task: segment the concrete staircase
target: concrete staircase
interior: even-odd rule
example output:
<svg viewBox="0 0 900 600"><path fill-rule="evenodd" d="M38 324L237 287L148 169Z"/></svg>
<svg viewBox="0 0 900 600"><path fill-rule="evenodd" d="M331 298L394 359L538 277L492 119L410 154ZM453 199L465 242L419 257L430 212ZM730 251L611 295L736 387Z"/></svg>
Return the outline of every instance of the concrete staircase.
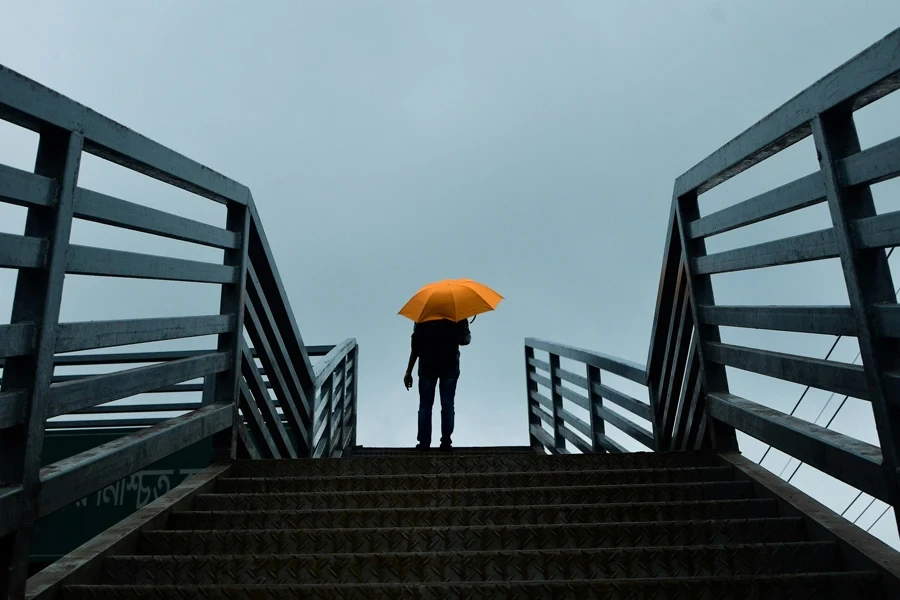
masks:
<svg viewBox="0 0 900 600"><path fill-rule="evenodd" d="M461 449L452 454L357 448L348 459L236 462L208 493L198 493L187 510L173 510L162 529L141 531L134 555L111 555L99 560L93 582L61 587L64 598L538 598L683 599L762 598L885 598L884 578L876 567L848 566L841 541L811 535L803 517L783 514L777 499L759 495L759 486L739 476L734 465L715 453L656 453L562 456L537 455L529 448Z"/></svg>

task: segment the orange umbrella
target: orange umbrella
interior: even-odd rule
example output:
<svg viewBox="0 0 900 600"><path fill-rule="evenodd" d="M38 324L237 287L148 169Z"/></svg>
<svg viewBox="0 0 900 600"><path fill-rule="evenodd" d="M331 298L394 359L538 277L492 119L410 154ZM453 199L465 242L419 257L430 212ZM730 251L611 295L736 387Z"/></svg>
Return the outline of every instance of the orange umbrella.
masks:
<svg viewBox="0 0 900 600"><path fill-rule="evenodd" d="M458 321L495 309L503 297L487 286L469 279L448 279L423 286L398 313L418 323L443 319Z"/></svg>

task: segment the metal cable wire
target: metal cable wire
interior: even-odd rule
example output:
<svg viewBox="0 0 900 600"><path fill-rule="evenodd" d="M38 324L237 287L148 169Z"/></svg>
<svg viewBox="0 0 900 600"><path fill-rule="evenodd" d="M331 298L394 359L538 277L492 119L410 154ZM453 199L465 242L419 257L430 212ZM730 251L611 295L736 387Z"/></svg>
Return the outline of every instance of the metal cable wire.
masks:
<svg viewBox="0 0 900 600"><path fill-rule="evenodd" d="M828 429L849 399L849 395L845 395L837 409L824 427ZM789 414L793 416L805 397L811 386L806 386L803 392ZM828 399L816 417L812 422L816 424L818 420L830 404L835 395L834 391ZM829 351L826 355L824 360L828 360L832 353L843 336L837 336ZM804 463L800 460L796 467L785 482L790 483ZM781 478L794 457L789 457L784 466L779 473L779 478ZM862 494L861 490L859 493L844 510L841 514L843 516ZM770 444L757 464L761 464L771 449L773 449ZM890 258L893 252L896 247L891 247L887 253L886 260ZM874 497L873 500L859 516L857 520L865 513L874 501ZM855 364L862 352L858 352L851 364ZM895 291L895 296L900 294L900 286Z"/></svg>
<svg viewBox="0 0 900 600"><path fill-rule="evenodd" d="M891 506L892 505L888 504L884 511L881 514L866 530L868 532L884 517L886 513L890 510Z"/></svg>
<svg viewBox="0 0 900 600"><path fill-rule="evenodd" d="M864 515L874 503L876 499L876 498L873 497L868 504L867 504L865 509L853 520L853 524L856 524Z"/></svg>

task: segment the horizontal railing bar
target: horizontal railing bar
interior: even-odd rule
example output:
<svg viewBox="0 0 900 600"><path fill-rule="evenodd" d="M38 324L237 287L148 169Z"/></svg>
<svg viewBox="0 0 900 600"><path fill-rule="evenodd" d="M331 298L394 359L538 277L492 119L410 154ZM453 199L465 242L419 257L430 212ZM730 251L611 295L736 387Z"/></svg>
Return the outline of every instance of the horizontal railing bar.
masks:
<svg viewBox="0 0 900 600"><path fill-rule="evenodd" d="M90 419L46 421L46 429L88 429L138 427L147 427L159 424L164 422L174 417L162 417L154 415L146 417L112 418L108 419ZM199 405L195 408L200 408Z"/></svg>
<svg viewBox="0 0 900 600"><path fill-rule="evenodd" d="M868 249L894 247L900 244L900 210L890 212L852 221L850 225L855 234L859 247Z"/></svg>
<svg viewBox="0 0 900 600"><path fill-rule="evenodd" d="M538 392L536 391L531 391L528 396L533 400L537 401L541 405L545 407L549 411L552 413L553 409L553 402Z"/></svg>
<svg viewBox="0 0 900 600"><path fill-rule="evenodd" d="M545 423L551 427L553 427L553 416L545 410L536 404L531 404L531 411L534 415L538 417Z"/></svg>
<svg viewBox="0 0 900 600"><path fill-rule="evenodd" d="M232 266L189 260L86 246L70 245L67 257L66 272L71 274L180 281L204 283L233 283L239 274L237 268Z"/></svg>
<svg viewBox="0 0 900 600"><path fill-rule="evenodd" d="M581 438L574 432L569 429L563 424L560 428L560 433L562 437L582 452L588 454L592 453L593 451L589 443Z"/></svg>
<svg viewBox="0 0 900 600"><path fill-rule="evenodd" d="M594 393L607 400L629 411L634 414L651 422L653 421L651 407L647 404L614 389L602 384L594 382L593 387Z"/></svg>
<svg viewBox="0 0 900 600"><path fill-rule="evenodd" d="M900 305L896 304L875 304L872 308L875 323L879 333L886 337L891 337L900 338Z"/></svg>
<svg viewBox="0 0 900 600"><path fill-rule="evenodd" d="M50 388L50 405L48 416L58 416L77 410L146 392L162 387L220 372L229 368L230 352L218 352L161 364L122 370L112 373L99 375L79 380L54 384Z"/></svg>
<svg viewBox="0 0 900 600"><path fill-rule="evenodd" d="M23 420L27 393L23 390L10 390L8 391L0 392L0 430L20 424Z"/></svg>
<svg viewBox="0 0 900 600"><path fill-rule="evenodd" d="M541 426L538 424L532 424L530 427L530 432L546 449L552 453L556 453L553 437Z"/></svg>
<svg viewBox="0 0 900 600"><path fill-rule="evenodd" d="M712 236L775 217L822 202L825 198L824 184L820 171L806 176L689 223L686 228L686 236L690 239Z"/></svg>
<svg viewBox="0 0 900 600"><path fill-rule="evenodd" d="M614 426L635 440L653 450L654 445L652 433L639 425L618 414L602 405L595 405L594 408L597 416L604 420L608 424Z"/></svg>
<svg viewBox="0 0 900 600"><path fill-rule="evenodd" d="M585 410L590 410L590 403L588 398L580 394L575 391L557 384L555 391L564 398L574 403Z"/></svg>
<svg viewBox="0 0 900 600"><path fill-rule="evenodd" d="M25 355L29 353L35 348L36 328L32 322L5 325L0 325L0 357L11 357Z"/></svg>
<svg viewBox="0 0 900 600"><path fill-rule="evenodd" d="M178 350L174 351L162 351L119 353L106 353L86 354L54 357L54 365L61 366L97 365L139 363L150 363L183 359L207 354L215 350ZM324 356L335 346L329 345L306 347L310 356ZM254 357L258 357L258 352L255 348L250 350ZM0 358L0 368L4 366L4 361Z"/></svg>
<svg viewBox="0 0 900 600"><path fill-rule="evenodd" d="M836 162L835 168L840 185L847 187L864 184L875 184L896 176L900 173L900 136L892 139L842 159Z"/></svg>
<svg viewBox="0 0 900 600"><path fill-rule="evenodd" d="M70 131L82 132L85 138L83 150L115 163L221 203L232 202L248 204L249 190L244 186L42 85L0 64L0 88L5 92L0 107L0 118L40 133L48 124Z"/></svg>
<svg viewBox="0 0 900 600"><path fill-rule="evenodd" d="M536 373L527 373L530 380L543 386L548 389L552 388L551 380L547 377Z"/></svg>
<svg viewBox="0 0 900 600"><path fill-rule="evenodd" d="M0 233L0 267L7 268L42 268L46 259L47 245L46 239L4 233Z"/></svg>
<svg viewBox="0 0 900 600"><path fill-rule="evenodd" d="M716 306L700 305L697 310L702 323L713 325L830 335L855 336L856 326L852 311L848 306Z"/></svg>
<svg viewBox="0 0 900 600"><path fill-rule="evenodd" d="M586 377L561 368L556 370L557 376L564 381L577 385L586 390L588 389L588 381Z"/></svg>
<svg viewBox="0 0 900 600"><path fill-rule="evenodd" d="M49 207L55 205L56 201L57 184L55 180L26 171L0 164L0 201L25 206L38 206Z"/></svg>
<svg viewBox="0 0 900 600"><path fill-rule="evenodd" d="M704 359L723 365L833 392L867 400L868 394L864 371L861 366L788 354L718 343L704 343Z"/></svg>
<svg viewBox="0 0 900 600"><path fill-rule="evenodd" d="M74 215L86 220L183 241L196 243L223 249L240 248L240 234L204 223L82 188L78 188L75 195L74 206Z"/></svg>
<svg viewBox="0 0 900 600"><path fill-rule="evenodd" d="M528 359L528 364L544 371L549 372L550 366L548 362L537 359L532 357Z"/></svg>
<svg viewBox="0 0 900 600"><path fill-rule="evenodd" d="M22 485L6 485L0 487L0 515L4 515L0 522L0 538L5 536L19 527L23 519L23 515L25 504L22 500L21 494L22 490Z"/></svg>
<svg viewBox="0 0 900 600"><path fill-rule="evenodd" d="M320 458L324 456L327 442L329 441L326 436L323 435L317 443L313 454L313 458Z"/></svg>
<svg viewBox="0 0 900 600"><path fill-rule="evenodd" d="M829 228L786 238L699 257L693 259L695 273L701 275L723 273L798 263L837 257L839 252L833 229Z"/></svg>
<svg viewBox="0 0 900 600"><path fill-rule="evenodd" d="M810 135L810 122L815 116L841 105L849 104L855 109L861 108L891 92L900 85L900 79L896 75L900 67L900 54L896 50L900 40L900 30L895 30L798 94L742 133L711 154L676 180L675 193L679 197L693 190L701 194L783 149Z"/></svg>
<svg viewBox="0 0 900 600"><path fill-rule="evenodd" d="M887 500L888 495L883 472L881 468L881 452L879 448L812 423L757 404L743 398L729 394L709 393L707 397L709 413L712 417L730 425L767 444L877 498Z"/></svg>
<svg viewBox="0 0 900 600"><path fill-rule="evenodd" d="M526 338L525 345L536 350L546 351L552 354L589 365L623 377L640 384L646 384L646 369L644 365L621 359L584 349L533 338Z"/></svg>
<svg viewBox="0 0 900 600"><path fill-rule="evenodd" d="M126 404L93 406L68 413L66 415L89 414L108 414L161 412L184 411L193 410L202 407L200 400L193 402L176 402L144 404L134 404L130 405Z"/></svg>
<svg viewBox="0 0 900 600"><path fill-rule="evenodd" d="M589 438L591 437L591 430L590 425L586 423L580 418L563 408L559 408L557 411L557 415L565 422Z"/></svg>
<svg viewBox="0 0 900 600"><path fill-rule="evenodd" d="M605 434L597 434L595 438L599 446L603 447L608 453L627 453L628 451L626 448Z"/></svg>
<svg viewBox="0 0 900 600"><path fill-rule="evenodd" d="M184 383L159 388L152 390L152 393L194 393L203 391L203 383L190 384ZM53 376L51 383L60 383L70 381L82 380L94 377L99 374L86 374L84 375L61 375ZM272 387L271 382L266 382L266 388L271 389ZM90 410L85 412L91 412Z"/></svg>
<svg viewBox="0 0 900 600"><path fill-rule="evenodd" d="M57 333L56 352L65 352L184 338L219 334L231 331L234 327L234 315L212 315L207 316L173 317L122 320L61 323L57 325Z"/></svg>
<svg viewBox="0 0 900 600"><path fill-rule="evenodd" d="M356 340L352 338L348 338L337 345L325 356L323 360L316 364L314 367L316 378L316 387L321 386L346 356L352 352L356 345Z"/></svg>
<svg viewBox="0 0 900 600"><path fill-rule="evenodd" d="M155 462L231 426L233 410L231 404L212 404L149 428L143 429L42 468L40 472L40 493L38 501L38 516L44 516Z"/></svg>

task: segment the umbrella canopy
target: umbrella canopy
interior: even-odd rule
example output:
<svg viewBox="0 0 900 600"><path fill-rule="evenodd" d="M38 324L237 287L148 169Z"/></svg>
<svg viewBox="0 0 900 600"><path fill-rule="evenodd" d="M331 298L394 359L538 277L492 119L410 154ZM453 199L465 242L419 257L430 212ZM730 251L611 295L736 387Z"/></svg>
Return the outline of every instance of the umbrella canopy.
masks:
<svg viewBox="0 0 900 600"><path fill-rule="evenodd" d="M495 309L503 297L487 286L469 279L447 279L424 286L414 295L398 313L418 323L443 319L458 321Z"/></svg>

